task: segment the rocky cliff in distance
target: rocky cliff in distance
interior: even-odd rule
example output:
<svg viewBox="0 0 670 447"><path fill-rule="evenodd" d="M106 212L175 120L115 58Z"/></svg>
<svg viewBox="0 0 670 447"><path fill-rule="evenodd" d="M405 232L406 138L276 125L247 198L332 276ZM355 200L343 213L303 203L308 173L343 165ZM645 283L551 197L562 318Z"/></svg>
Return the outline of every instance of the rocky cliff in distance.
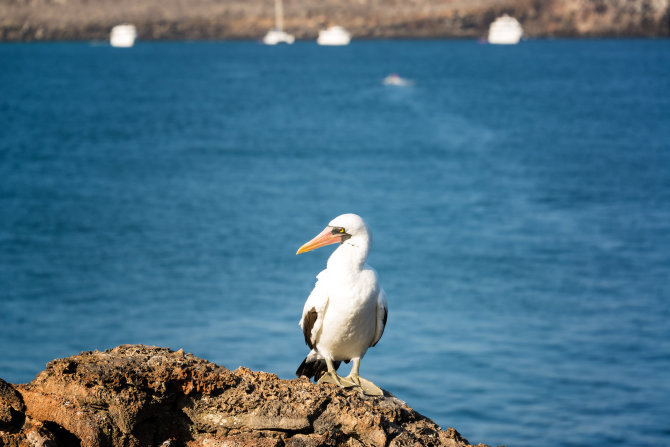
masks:
<svg viewBox="0 0 670 447"><path fill-rule="evenodd" d="M469 447L468 441L451 428L445 431L391 395L383 397L364 397L354 390L343 390L331 385L315 385L304 379L282 380L271 374L240 368L233 371L180 351L137 345L125 345L103 352L85 352L69 358L54 360L30 384L12 385L0 380L0 446L38 446L127 447L136 446L239 447L250 446L275 447L358 446L430 446Z"/></svg>
<svg viewBox="0 0 670 447"><path fill-rule="evenodd" d="M285 28L299 39L314 39L320 29L329 24L343 25L351 31L354 38L434 38L438 37L475 38L484 36L492 20L503 13L509 13L521 21L527 37L666 36L670 35L670 0L323 0L316 2L301 0L284 0ZM0 0L0 41L67 40L107 40L111 26L124 22L135 23L141 40L178 39L260 39L274 24L274 0Z"/></svg>

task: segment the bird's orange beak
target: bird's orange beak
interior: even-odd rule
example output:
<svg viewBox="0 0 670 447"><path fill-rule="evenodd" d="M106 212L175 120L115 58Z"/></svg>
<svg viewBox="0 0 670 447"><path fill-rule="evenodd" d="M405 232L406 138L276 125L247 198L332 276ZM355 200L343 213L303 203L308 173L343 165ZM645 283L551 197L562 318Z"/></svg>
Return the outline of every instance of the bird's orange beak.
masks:
<svg viewBox="0 0 670 447"><path fill-rule="evenodd" d="M302 253L331 244L337 243L341 241L342 235L340 234L333 234L331 227L326 227L323 231L311 240L303 245L299 248L296 254Z"/></svg>

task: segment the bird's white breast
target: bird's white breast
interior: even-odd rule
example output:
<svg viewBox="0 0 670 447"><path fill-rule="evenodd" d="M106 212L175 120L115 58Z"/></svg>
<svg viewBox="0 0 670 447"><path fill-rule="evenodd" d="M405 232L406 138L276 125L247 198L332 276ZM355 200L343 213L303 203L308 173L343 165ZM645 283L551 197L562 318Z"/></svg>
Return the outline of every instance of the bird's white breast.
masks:
<svg viewBox="0 0 670 447"><path fill-rule="evenodd" d="M363 356L373 340L376 322L377 297L379 292L379 287L376 273L371 268L364 268L356 272L348 272L341 274L337 271L327 271L327 281L328 305L325 311L321 332L317 337L317 348L320 353L335 360L347 360Z"/></svg>

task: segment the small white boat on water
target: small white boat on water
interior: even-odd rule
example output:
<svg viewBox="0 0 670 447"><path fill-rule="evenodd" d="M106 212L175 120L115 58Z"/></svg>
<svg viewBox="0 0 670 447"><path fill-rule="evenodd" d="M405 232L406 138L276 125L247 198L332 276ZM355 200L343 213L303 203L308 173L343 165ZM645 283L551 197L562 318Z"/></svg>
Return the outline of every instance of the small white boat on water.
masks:
<svg viewBox="0 0 670 447"><path fill-rule="evenodd" d="M294 36L283 31L279 29L272 29L266 34L263 39L263 43L267 45L275 45L283 43L286 44L293 44L295 40Z"/></svg>
<svg viewBox="0 0 670 447"><path fill-rule="evenodd" d="M497 18L490 26L488 36L488 42L492 44L517 44L522 36L523 32L522 28L518 20L506 14Z"/></svg>
<svg viewBox="0 0 670 447"><path fill-rule="evenodd" d="M392 73L384 78L383 84L389 86L408 86L413 84L413 81L403 78L396 73Z"/></svg>
<svg viewBox="0 0 670 447"><path fill-rule="evenodd" d="M133 46L137 35L136 27L131 24L122 24L113 27L110 34L110 45L114 47L118 47L125 48Z"/></svg>
<svg viewBox="0 0 670 447"><path fill-rule="evenodd" d="M283 5L282 0L275 0L275 28L267 32L263 39L263 43L267 45L276 45L282 43L289 44L293 44L295 40L294 36L283 31Z"/></svg>
<svg viewBox="0 0 670 447"><path fill-rule="evenodd" d="M349 45L351 38L350 33L344 28L340 26L331 26L326 29L320 31L316 42L320 45L336 46Z"/></svg>

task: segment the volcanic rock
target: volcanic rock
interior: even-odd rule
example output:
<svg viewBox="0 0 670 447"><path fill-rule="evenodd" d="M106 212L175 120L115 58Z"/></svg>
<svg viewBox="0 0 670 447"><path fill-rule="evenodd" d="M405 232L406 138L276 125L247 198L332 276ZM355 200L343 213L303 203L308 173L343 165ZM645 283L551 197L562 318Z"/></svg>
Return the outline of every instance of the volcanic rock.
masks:
<svg viewBox="0 0 670 447"><path fill-rule="evenodd" d="M316 385L304 378L283 380L272 374L242 368L232 371L179 350L139 345L123 345L110 350L87 352L68 358L54 360L29 384L13 385L0 380L0 446L156 446L221 447L266 446L270 447L363 446L435 446L466 447L470 444L453 428L444 430L390 394L380 397L366 397L353 390L344 390L332 385Z"/></svg>

